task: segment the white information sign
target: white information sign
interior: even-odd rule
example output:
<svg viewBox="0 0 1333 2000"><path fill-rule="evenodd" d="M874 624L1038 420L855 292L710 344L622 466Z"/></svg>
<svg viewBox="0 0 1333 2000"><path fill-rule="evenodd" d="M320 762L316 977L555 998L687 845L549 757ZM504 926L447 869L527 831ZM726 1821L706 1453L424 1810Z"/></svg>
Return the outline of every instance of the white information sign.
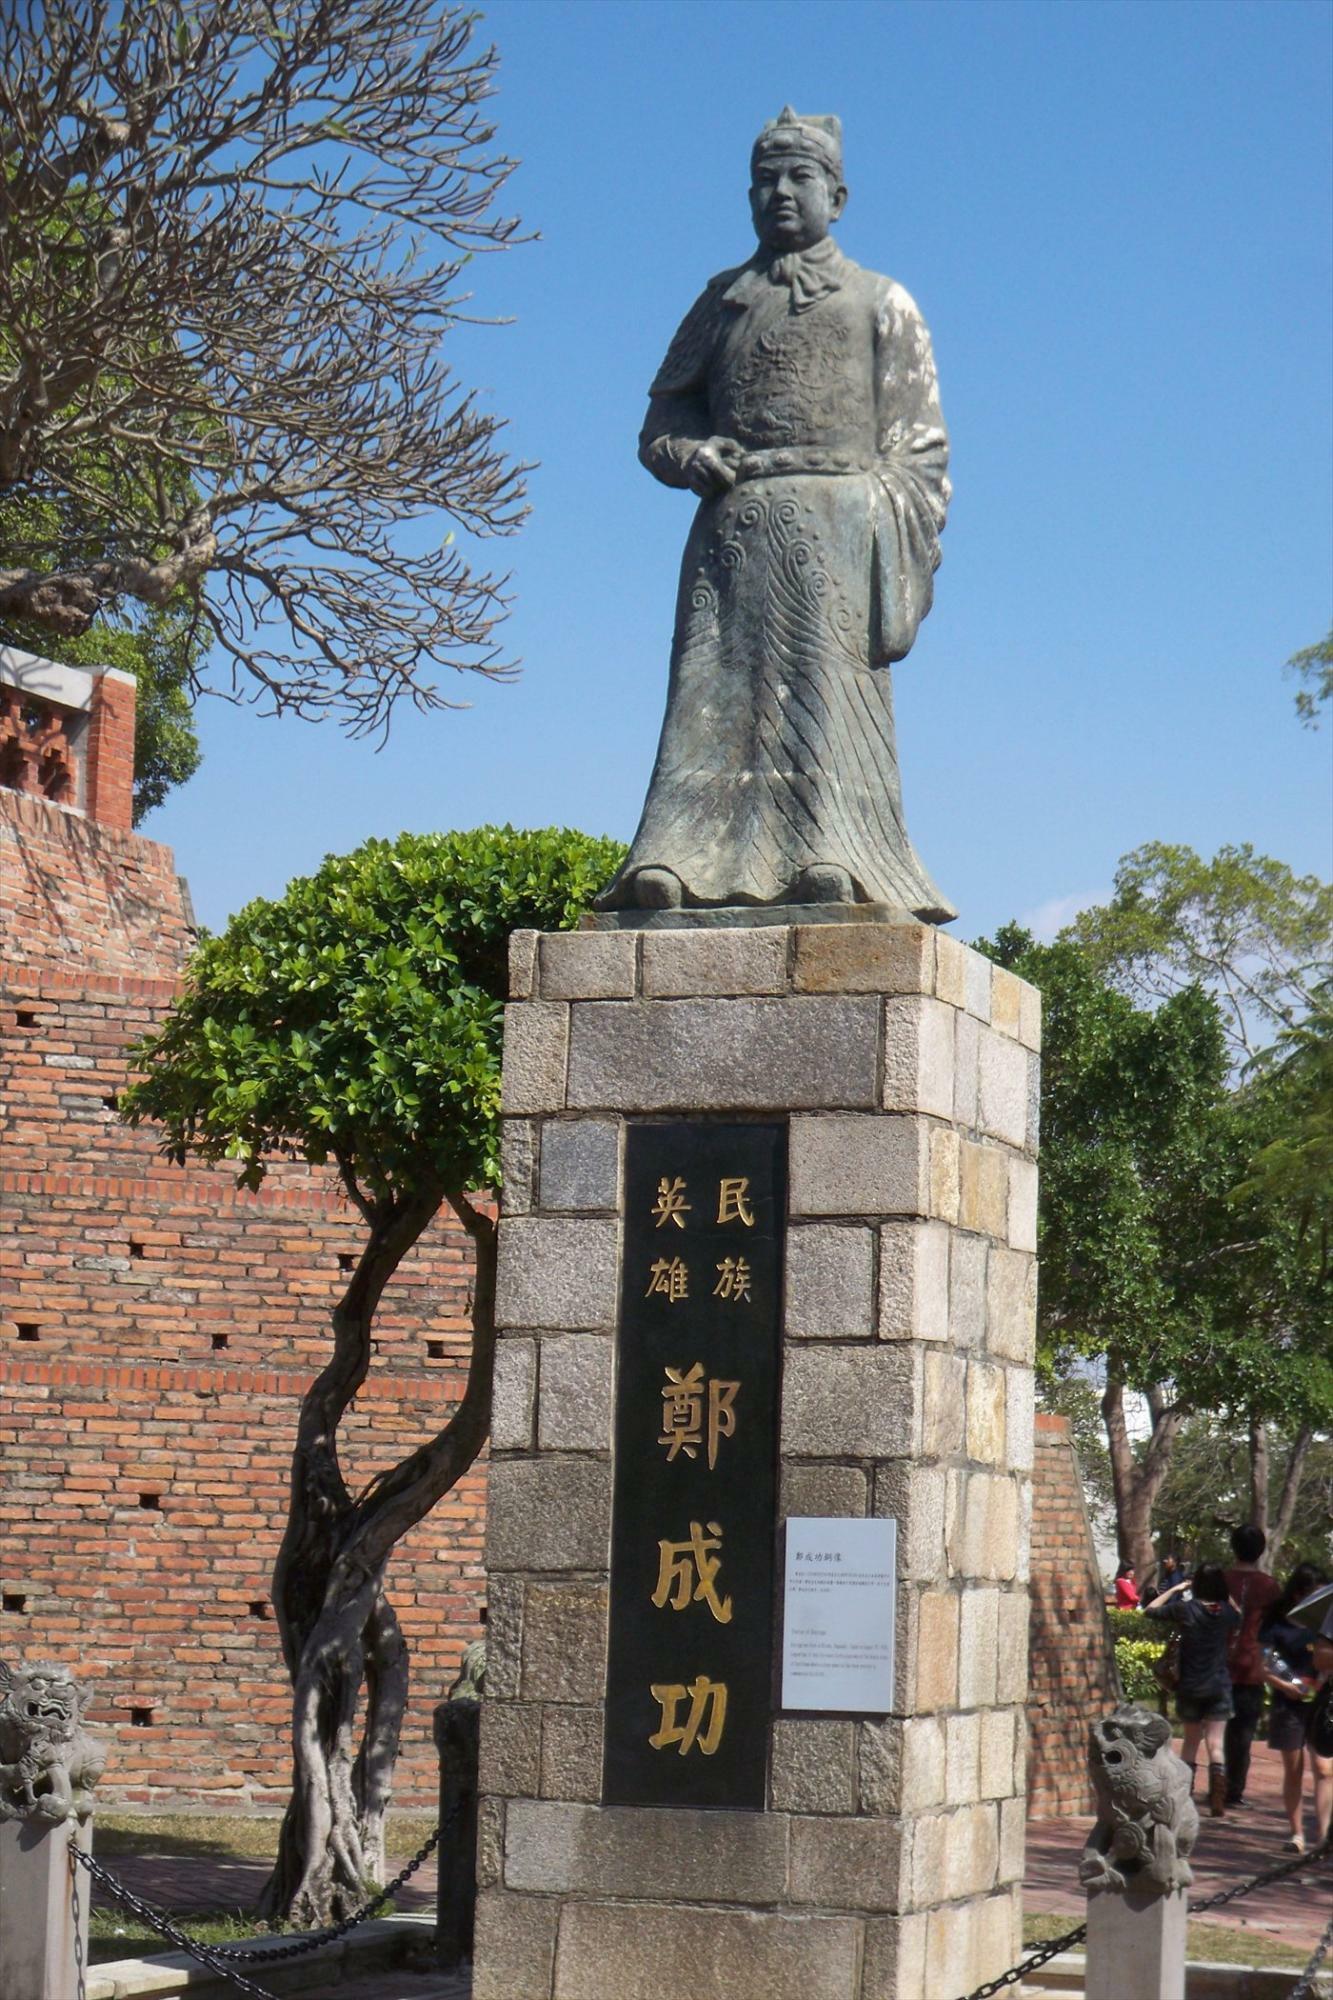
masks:
<svg viewBox="0 0 1333 2000"><path fill-rule="evenodd" d="M893 1708L894 1620L896 1593L896 1524L895 1520L797 1517L786 1522L782 1705L785 1710L832 1711L885 1714Z"/></svg>

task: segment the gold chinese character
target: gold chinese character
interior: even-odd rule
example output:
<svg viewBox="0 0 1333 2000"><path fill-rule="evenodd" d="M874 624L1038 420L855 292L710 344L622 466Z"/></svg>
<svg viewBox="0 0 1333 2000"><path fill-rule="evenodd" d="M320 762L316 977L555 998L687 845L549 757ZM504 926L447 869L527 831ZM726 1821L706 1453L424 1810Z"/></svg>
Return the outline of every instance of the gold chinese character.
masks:
<svg viewBox="0 0 1333 2000"><path fill-rule="evenodd" d="M650 1266L650 1281L645 1296L660 1294L673 1303L688 1298L688 1268L681 1258L675 1257L670 1260L663 1258L657 1260Z"/></svg>
<svg viewBox="0 0 1333 2000"><path fill-rule="evenodd" d="M658 1194L650 1212L656 1217L656 1228L662 1228L667 1221L673 1221L676 1227L683 1230L685 1226L684 1218L692 1206L685 1200L686 1182L678 1176L671 1182L664 1175L659 1182Z"/></svg>
<svg viewBox="0 0 1333 2000"><path fill-rule="evenodd" d="M665 1368L667 1380L663 1388L663 1433L658 1442L669 1447L666 1461L671 1464L682 1451L694 1460L704 1439L706 1410L708 1469L716 1466L719 1439L734 1436L736 1421L733 1405L741 1383L705 1377L703 1363L698 1361L688 1371Z"/></svg>
<svg viewBox="0 0 1333 2000"><path fill-rule="evenodd" d="M749 1177L721 1178L719 1193L718 1223L723 1224L732 1220L738 1220L748 1227L754 1227L755 1218L748 1199Z"/></svg>
<svg viewBox="0 0 1333 2000"><path fill-rule="evenodd" d="M751 1302L751 1269L747 1258L726 1259L718 1263L716 1267L720 1275L713 1295L736 1303Z"/></svg>
<svg viewBox="0 0 1333 2000"><path fill-rule="evenodd" d="M721 1741L725 1723L728 1693L726 1683L711 1682L700 1674L688 1688L682 1684L651 1684L651 1693L662 1709L660 1727L648 1738L651 1748L662 1749L676 1745L683 1757L696 1745L703 1756L713 1756ZM684 1726L677 1722L679 1705L688 1698L691 1704ZM706 1713L708 1717L707 1727L703 1727Z"/></svg>
<svg viewBox="0 0 1333 2000"><path fill-rule="evenodd" d="M715 1552L721 1547L722 1530L716 1522L707 1522L707 1535L698 1522L691 1521L689 1541L676 1543L659 1539L659 1578L651 1600L655 1607L683 1611L692 1603L705 1603L717 1622L730 1623L732 1615L731 1597L719 1598L715 1587L720 1565Z"/></svg>

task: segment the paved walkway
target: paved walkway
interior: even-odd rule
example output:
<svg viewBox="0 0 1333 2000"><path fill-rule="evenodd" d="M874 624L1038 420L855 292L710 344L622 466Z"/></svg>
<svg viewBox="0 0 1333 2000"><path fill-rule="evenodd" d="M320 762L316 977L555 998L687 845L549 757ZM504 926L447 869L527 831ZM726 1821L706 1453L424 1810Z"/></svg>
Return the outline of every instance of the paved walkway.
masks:
<svg viewBox="0 0 1333 2000"><path fill-rule="evenodd" d="M1195 1882L1190 1897L1200 1899L1288 1858L1281 1851L1289 1829L1281 1809L1281 1759L1259 1743L1254 1750L1246 1806L1215 1821L1202 1810L1200 1839L1193 1855ZM1277 1938L1286 1944L1312 1950L1327 1922L1333 1896L1333 1866L1322 1863L1205 1916L1201 1921ZM1024 1889L1024 1910L1070 1916L1071 1926L1081 1920L1086 1903L1077 1883L1077 1861L1093 1821L1088 1817L1029 1822L1027 1830L1027 1867ZM1307 1782L1306 1840L1313 1846L1315 1832Z"/></svg>

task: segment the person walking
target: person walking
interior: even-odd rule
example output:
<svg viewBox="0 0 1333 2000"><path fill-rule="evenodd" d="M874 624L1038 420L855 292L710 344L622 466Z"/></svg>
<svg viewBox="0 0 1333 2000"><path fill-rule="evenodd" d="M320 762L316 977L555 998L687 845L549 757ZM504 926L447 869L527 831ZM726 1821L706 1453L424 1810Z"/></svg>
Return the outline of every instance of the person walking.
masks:
<svg viewBox="0 0 1333 2000"><path fill-rule="evenodd" d="M1225 1724L1232 1714L1231 1680L1227 1662L1228 1639L1241 1623L1240 1613L1230 1598L1224 1572L1218 1564L1201 1564L1191 1580L1177 1583L1144 1608L1146 1616L1180 1627L1180 1674L1177 1692L1177 1712L1183 1726L1182 1758L1191 1771L1191 1790L1201 1742L1206 1746L1209 1772L1207 1794L1210 1815L1220 1818L1225 1812L1227 1783L1223 1749ZM1192 1596L1182 1595L1192 1587Z"/></svg>
<svg viewBox="0 0 1333 2000"><path fill-rule="evenodd" d="M1262 1624L1261 1635L1265 1677L1273 1693L1268 1746L1281 1754L1283 1765L1283 1804L1289 1827L1286 1851L1304 1853L1303 1796L1306 1767L1311 1773L1318 1843L1327 1838L1333 1813L1333 1757L1319 1757L1308 1741L1309 1722L1321 1679L1322 1656L1326 1651L1315 1633L1291 1621L1289 1612L1325 1580L1314 1564L1302 1563L1295 1568Z"/></svg>
<svg viewBox="0 0 1333 2000"><path fill-rule="evenodd" d="M1241 1613L1241 1627L1232 1634L1228 1654L1233 1710L1224 1731L1224 1757L1227 1781L1227 1808L1243 1806L1254 1737L1264 1709L1265 1684L1260 1633L1261 1622L1282 1594L1278 1581L1258 1566L1266 1548L1266 1533L1256 1525L1245 1524L1232 1530L1233 1565L1224 1572L1230 1597Z"/></svg>
<svg viewBox="0 0 1333 2000"><path fill-rule="evenodd" d="M1130 1561L1124 1561L1117 1568L1114 1587L1115 1595L1115 1604L1117 1609L1137 1609L1140 1604L1140 1596L1133 1565Z"/></svg>

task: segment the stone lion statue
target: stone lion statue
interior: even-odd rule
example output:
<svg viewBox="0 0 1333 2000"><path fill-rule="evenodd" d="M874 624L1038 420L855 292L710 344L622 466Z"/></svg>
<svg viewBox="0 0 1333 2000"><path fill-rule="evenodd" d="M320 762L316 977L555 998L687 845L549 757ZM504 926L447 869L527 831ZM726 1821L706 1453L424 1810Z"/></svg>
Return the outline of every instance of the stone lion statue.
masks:
<svg viewBox="0 0 1333 2000"><path fill-rule="evenodd" d="M1083 1851L1078 1878L1088 1890L1134 1886L1164 1895L1187 1887L1193 1879L1188 1857L1198 1837L1199 1818L1190 1796L1190 1770L1171 1750L1171 1725L1160 1714L1126 1703L1089 1730L1089 1771L1097 1801L1097 1820Z"/></svg>
<svg viewBox="0 0 1333 2000"><path fill-rule="evenodd" d="M37 1819L55 1824L88 1817L93 1805L93 1791L106 1762L106 1749L83 1728L81 1716L92 1696L92 1689L79 1690L66 1668L54 1663L11 1666L0 1660L0 1821Z"/></svg>

